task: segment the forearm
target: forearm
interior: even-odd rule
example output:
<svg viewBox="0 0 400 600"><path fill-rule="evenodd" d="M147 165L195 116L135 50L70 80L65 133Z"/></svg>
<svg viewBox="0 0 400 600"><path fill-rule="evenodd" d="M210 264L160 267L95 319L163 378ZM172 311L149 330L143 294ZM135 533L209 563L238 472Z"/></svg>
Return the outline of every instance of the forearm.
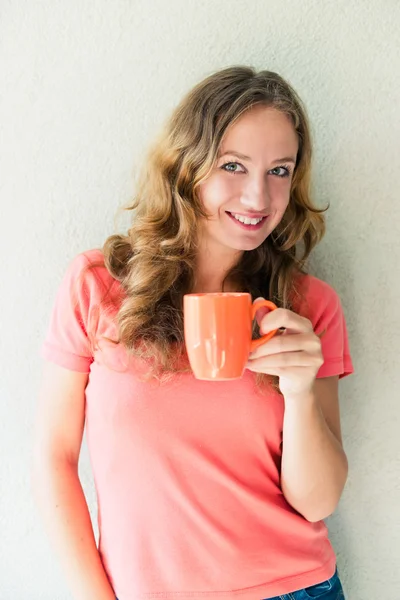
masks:
<svg viewBox="0 0 400 600"><path fill-rule="evenodd" d="M61 464L42 467L33 476L34 494L44 522L47 532L63 566L74 600L115 600L115 595L109 582L103 567L96 544L88 508L75 466L62 462Z"/></svg>
<svg viewBox="0 0 400 600"><path fill-rule="evenodd" d="M328 427L320 407L314 395L299 398L285 398L285 410L283 432L283 445L281 479L282 490L288 502L309 521L317 521L327 517L334 511L338 503L347 478L348 466L346 455L340 443Z"/></svg>

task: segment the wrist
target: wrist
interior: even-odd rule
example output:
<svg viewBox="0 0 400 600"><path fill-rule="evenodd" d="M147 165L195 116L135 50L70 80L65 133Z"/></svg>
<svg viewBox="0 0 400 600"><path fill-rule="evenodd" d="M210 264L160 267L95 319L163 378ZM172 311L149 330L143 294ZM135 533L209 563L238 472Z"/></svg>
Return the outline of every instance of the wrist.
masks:
<svg viewBox="0 0 400 600"><path fill-rule="evenodd" d="M317 399L315 393L311 390L303 392L297 393L290 393L284 394L285 407L294 405L292 406L299 408L303 408L307 407L309 408L317 405Z"/></svg>

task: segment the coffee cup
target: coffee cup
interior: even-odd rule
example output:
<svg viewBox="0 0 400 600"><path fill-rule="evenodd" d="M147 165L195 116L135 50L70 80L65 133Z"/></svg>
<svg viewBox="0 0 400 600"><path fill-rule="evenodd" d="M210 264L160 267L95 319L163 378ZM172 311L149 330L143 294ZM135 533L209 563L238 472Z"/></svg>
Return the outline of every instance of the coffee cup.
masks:
<svg viewBox="0 0 400 600"><path fill-rule="evenodd" d="M237 293L226 292L216 293L185 294L184 299L184 336L187 353L194 376L198 379L205 380L234 380L242 377L250 353L273 337L278 330L269 332L258 339L252 340L252 325L257 311L262 307L266 307L271 311L278 307L269 300L260 299L253 303L249 293Z"/></svg>

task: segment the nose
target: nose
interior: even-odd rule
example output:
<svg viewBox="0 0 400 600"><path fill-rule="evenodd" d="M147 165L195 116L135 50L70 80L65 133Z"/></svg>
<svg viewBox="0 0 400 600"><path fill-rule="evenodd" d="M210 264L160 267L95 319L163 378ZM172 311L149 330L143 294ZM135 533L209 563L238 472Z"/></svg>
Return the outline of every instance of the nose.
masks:
<svg viewBox="0 0 400 600"><path fill-rule="evenodd" d="M243 207L255 212L261 212L267 209L270 203L268 188L266 178L265 176L258 176L260 177L248 178L246 186L242 191L240 201Z"/></svg>

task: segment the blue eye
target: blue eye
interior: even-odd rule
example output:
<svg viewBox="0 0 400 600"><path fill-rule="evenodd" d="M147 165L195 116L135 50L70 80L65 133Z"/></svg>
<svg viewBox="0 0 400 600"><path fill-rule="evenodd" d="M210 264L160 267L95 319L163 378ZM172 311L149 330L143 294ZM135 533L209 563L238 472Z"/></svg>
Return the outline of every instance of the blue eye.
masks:
<svg viewBox="0 0 400 600"><path fill-rule="evenodd" d="M272 174L282 178L287 177L289 177L291 173L290 169L288 167L280 166L278 167L276 167L270 171ZM282 171L280 173L276 172L278 171Z"/></svg>
<svg viewBox="0 0 400 600"><path fill-rule="evenodd" d="M240 163L234 162L228 162L221 166L221 170L222 169L230 173L236 174L237 173L241 173L245 172L243 167ZM238 170L238 168L240 168L243 170Z"/></svg>

